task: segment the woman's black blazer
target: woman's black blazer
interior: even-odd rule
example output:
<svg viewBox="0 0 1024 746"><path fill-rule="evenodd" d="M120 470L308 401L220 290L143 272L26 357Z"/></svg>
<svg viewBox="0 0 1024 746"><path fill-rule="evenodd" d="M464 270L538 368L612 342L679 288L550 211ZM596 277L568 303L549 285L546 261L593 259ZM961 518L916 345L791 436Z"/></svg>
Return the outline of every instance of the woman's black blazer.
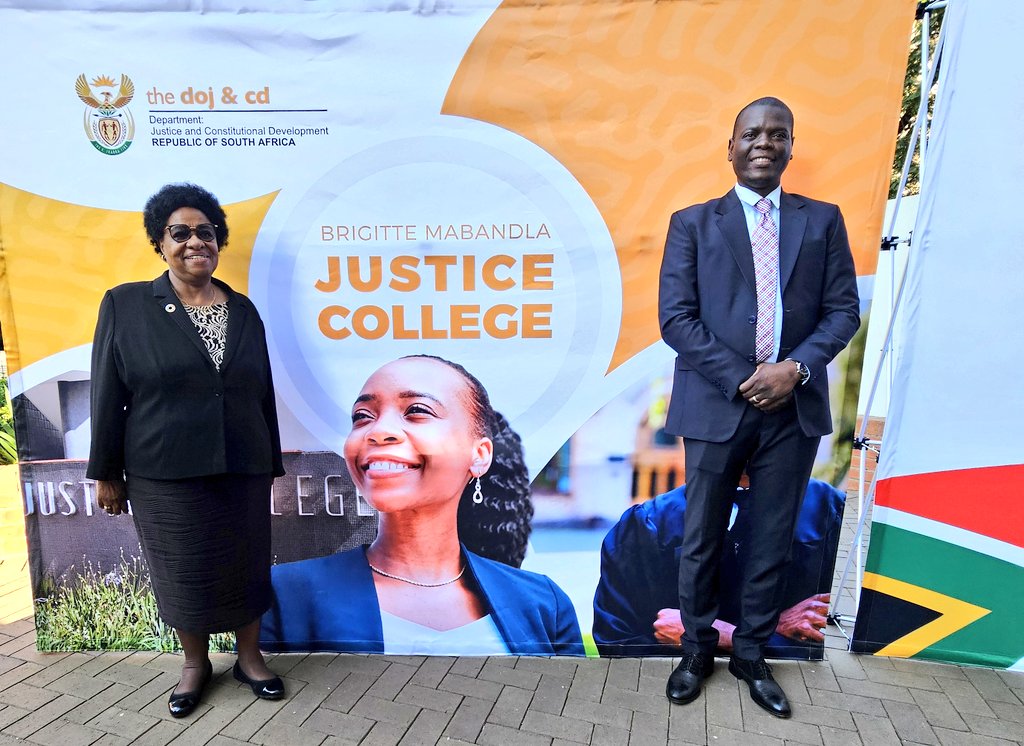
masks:
<svg viewBox="0 0 1024 746"><path fill-rule="evenodd" d="M273 386L263 323L251 301L218 280L213 280L228 295L228 327L224 360L218 373L200 336L177 297L166 272L152 282L126 283L107 291L101 303L92 352L91 407L92 441L86 477L99 480L119 479L124 473L155 479L175 479L222 474L284 474Z"/></svg>

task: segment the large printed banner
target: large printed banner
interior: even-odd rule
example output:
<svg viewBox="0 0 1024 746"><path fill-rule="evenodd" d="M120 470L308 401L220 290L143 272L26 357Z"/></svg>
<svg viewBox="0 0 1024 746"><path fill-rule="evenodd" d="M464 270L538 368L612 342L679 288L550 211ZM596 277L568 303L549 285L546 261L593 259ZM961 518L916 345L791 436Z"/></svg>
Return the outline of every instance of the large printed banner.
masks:
<svg viewBox="0 0 1024 746"><path fill-rule="evenodd" d="M1024 134L1021 97L1024 72L1000 61L1024 31L1017 3L964 0L946 8L942 71L907 279L904 344L898 359L882 453L870 544L853 649L882 655L926 658L1024 670L1024 629L1018 621L1024 611L1024 429L1024 396L1017 380L1019 324L1015 320L1024 297L1018 277L1021 252L1017 216L1024 152L1001 144ZM985 190L966 188L984 174ZM990 96L992 90L1013 91L1011 96Z"/></svg>
<svg viewBox="0 0 1024 746"><path fill-rule="evenodd" d="M405 354L430 354L460 363L480 379L509 425L511 483L532 484L511 530L521 543L506 561L545 576L568 596L589 650L621 654L671 652L652 630L659 613L674 610L674 535L685 475L681 444L662 430L675 354L659 340L656 291L664 237L673 210L722 195L735 183L725 151L735 113L755 97L778 95L796 112L795 149L784 187L842 205L864 287L873 275L914 2L794 0L764 3L470 0L442 5L412 2L292 3L204 4L204 12L80 3L77 10L30 10L0 1L0 46L5 79L23 78L24 105L0 110L0 236L4 337L15 404L34 580L42 604L40 640L54 646L114 644L87 640L70 643L48 628L64 586L122 578L139 551L130 520L100 515L82 460L88 456L90 351L99 300L112 285L155 278L165 268L146 241L139 212L147 197L168 182L193 181L213 191L226 207L231 236L216 275L255 301L266 326L288 472L276 482L271 506L277 565L324 557L350 558L377 533L378 512L356 493L339 453L352 425L352 404L370 373ZM805 552L788 590L796 613L830 590L849 446L838 440L824 443L798 539ZM646 554L628 543L628 523L664 526L662 554ZM843 364L833 373L837 433L852 431L847 380ZM472 568L492 614L512 603L520 591L486 581L484 569ZM778 654L818 656L821 647L780 628ZM544 650L499 623L509 651ZM649 579L627 598L610 586L616 575ZM481 652L438 644L420 652Z"/></svg>

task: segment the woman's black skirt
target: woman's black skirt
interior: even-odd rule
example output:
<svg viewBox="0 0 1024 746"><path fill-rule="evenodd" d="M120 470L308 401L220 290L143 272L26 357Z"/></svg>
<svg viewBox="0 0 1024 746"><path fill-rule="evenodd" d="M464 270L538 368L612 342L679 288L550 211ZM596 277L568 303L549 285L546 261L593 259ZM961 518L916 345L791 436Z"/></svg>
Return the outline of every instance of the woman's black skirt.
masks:
<svg viewBox="0 0 1024 746"><path fill-rule="evenodd" d="M156 480L128 475L127 492L161 619L174 628L198 634L235 630L258 618L269 607L271 598L270 475L241 475L232 474L177 480Z"/></svg>

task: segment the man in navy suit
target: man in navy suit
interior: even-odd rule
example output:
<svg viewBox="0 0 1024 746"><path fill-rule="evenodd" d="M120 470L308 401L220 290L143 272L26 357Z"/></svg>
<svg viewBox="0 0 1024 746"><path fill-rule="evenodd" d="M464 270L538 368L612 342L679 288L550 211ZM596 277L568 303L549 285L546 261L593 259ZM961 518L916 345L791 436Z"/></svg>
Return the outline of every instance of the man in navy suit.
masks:
<svg viewBox="0 0 1024 746"><path fill-rule="evenodd" d="M842 215L837 206L781 191L781 176L793 155L793 112L778 98L762 98L750 103L738 113L727 150L738 184L723 197L676 212L671 218L660 276L659 314L663 338L678 354L666 430L685 439L687 498L679 577L679 601L684 630L682 660L668 680L667 697L680 705L698 698L704 679L712 673L718 632L712 625L718 614L719 562L736 487L743 470L750 476L750 492L744 507L752 534L741 552L740 611L728 670L748 683L753 701L778 717L790 716L790 704L763 657L764 646L778 623L780 589L799 510L821 436L832 431L826 365L845 347L859 326L859 305L854 264Z"/></svg>

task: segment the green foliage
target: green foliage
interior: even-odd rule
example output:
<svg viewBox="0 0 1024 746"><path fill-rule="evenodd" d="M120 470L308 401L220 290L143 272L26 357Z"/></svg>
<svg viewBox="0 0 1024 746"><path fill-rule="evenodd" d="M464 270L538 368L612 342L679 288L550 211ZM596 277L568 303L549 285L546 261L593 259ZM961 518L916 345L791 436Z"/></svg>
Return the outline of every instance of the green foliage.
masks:
<svg viewBox="0 0 1024 746"><path fill-rule="evenodd" d="M917 119L922 94L921 47L921 31L922 21L916 20L914 24L911 36L907 68L904 82L901 114L898 126L897 145L890 183L889 198L893 200L897 195L903 166L910 144L911 135ZM919 193L919 151L915 148L908 180L903 195L910 195ZM940 9L932 12L928 38L930 61L935 50L944 11ZM928 114L930 119L934 104L935 82L928 92L929 101ZM920 0L919 5L926 6L932 0Z"/></svg>
<svg viewBox="0 0 1024 746"><path fill-rule="evenodd" d="M89 562L71 581L59 583L50 578L44 579L37 592L46 594L45 598L37 598L35 617L38 649L46 651L107 650L153 650L167 652L180 651L180 644L173 630L160 619L154 597L148 582L148 573L141 558L125 558L123 554L118 567L104 575ZM226 652L234 649L233 633L211 635L211 650Z"/></svg>
<svg viewBox="0 0 1024 746"><path fill-rule="evenodd" d="M837 373L835 385L830 386L832 411L838 415L835 435L832 440L831 458L827 464L815 468L815 477L838 487L848 478L852 462L852 450L850 446L856 434L859 398L870 315L865 313L860 327L848 346L836 359Z"/></svg>
<svg viewBox="0 0 1024 746"><path fill-rule="evenodd" d="M18 456L16 446L12 407L8 392L8 384L6 376L1 376L0 381L0 464L10 464L18 462Z"/></svg>

